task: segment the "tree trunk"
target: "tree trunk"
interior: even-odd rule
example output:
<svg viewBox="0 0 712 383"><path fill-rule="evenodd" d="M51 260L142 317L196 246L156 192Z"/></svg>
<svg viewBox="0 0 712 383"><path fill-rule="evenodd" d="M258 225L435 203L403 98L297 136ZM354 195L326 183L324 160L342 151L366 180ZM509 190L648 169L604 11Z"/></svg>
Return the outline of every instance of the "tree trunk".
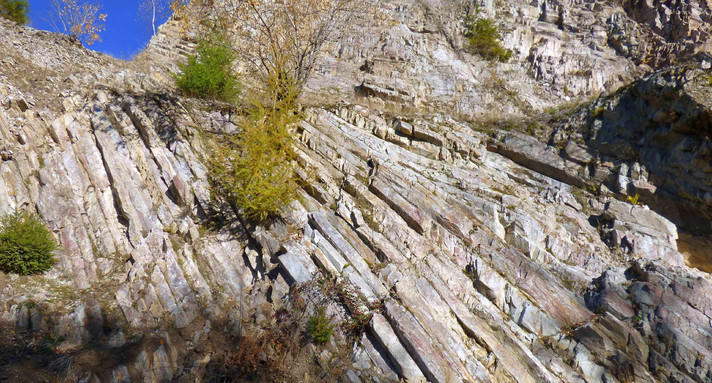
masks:
<svg viewBox="0 0 712 383"><path fill-rule="evenodd" d="M156 21L156 1L154 0L151 1L152 7L152 21L151 23L153 31L153 36L157 35L156 34L155 19Z"/></svg>

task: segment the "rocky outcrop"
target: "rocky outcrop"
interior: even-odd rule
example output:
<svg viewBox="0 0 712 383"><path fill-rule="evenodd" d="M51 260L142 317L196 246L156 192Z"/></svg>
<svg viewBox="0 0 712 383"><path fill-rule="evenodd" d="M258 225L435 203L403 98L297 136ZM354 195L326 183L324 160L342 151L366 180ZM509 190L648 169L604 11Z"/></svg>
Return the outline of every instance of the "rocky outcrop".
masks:
<svg viewBox="0 0 712 383"><path fill-rule="evenodd" d="M712 187L709 182L712 169L710 165L710 120L712 93L708 71L692 68L679 68L660 72L639 81L612 96L601 99L584 108L553 134L552 141L560 147L572 139L578 140L589 157L586 163L592 176L611 190L627 195L639 194L641 199L686 231L707 234L712 233Z"/></svg>
<svg viewBox="0 0 712 383"><path fill-rule="evenodd" d="M374 107L395 109L412 108L413 112L426 114L446 109L456 116L496 119L495 110L514 115L547 108L566 100L614 90L631 79L636 71L635 65L620 55L609 44L605 28L606 18L616 14L624 14L622 9L604 3L579 5L555 1L516 1L497 4L487 0L481 12L483 16L492 17L503 29L503 45L514 52L512 61L505 64L494 64L465 52L462 35L463 1L402 1L375 2L353 25L354 30L347 33L344 39L330 49L309 86L319 97L350 99L355 88L357 96L370 98Z"/></svg>
<svg viewBox="0 0 712 383"><path fill-rule="evenodd" d="M709 61L709 54L711 50L710 40L712 13L709 2L705 1L681 1L677 2L653 0L642 1L630 0L624 2L624 9L631 18L644 26L651 41L650 47L653 55L651 62L658 66L683 63L694 55L699 53L704 58Z"/></svg>
<svg viewBox="0 0 712 383"><path fill-rule="evenodd" d="M355 89L356 95L369 98L375 107L396 110L411 108L413 113L430 113L447 109L454 116L497 119L501 114L512 115L544 110L562 103L614 91L634 79L669 64L690 62L696 53L703 52L697 59L704 60L704 52L709 52L707 15L709 11L706 3L693 1L674 6L664 2L630 2L579 1L534 1L482 2L481 14L495 20L503 32L503 45L515 53L508 64L493 64L465 52L462 35L463 1L413 1L403 0L373 3L373 13L367 12L355 22L343 41L332 47L310 84L310 88L318 93L317 99L349 99ZM657 14L655 24L679 31L663 37L638 16L646 8Z"/></svg>
<svg viewBox="0 0 712 383"><path fill-rule="evenodd" d="M610 359L612 368L621 370L635 381L642 381L645 374L634 361L647 361L649 371L654 371L659 379L674 381L707 381L712 376L708 366L699 361L709 357L709 337L701 336L696 320L682 319L697 317L708 310L705 296L709 291L709 280L692 276L679 269L667 269L651 264L636 262L624 275L607 272L595 281L587 298L588 305L597 310L607 312L602 323L610 332L619 332L623 329L615 318L630 318L637 332L631 332L628 343L631 352L625 356L617 355L617 349ZM596 344L595 348L602 348L599 352L612 351L612 347L586 331L578 333L573 336L584 343Z"/></svg>
<svg viewBox="0 0 712 383"><path fill-rule="evenodd" d="M294 379L361 381L505 382L712 381L712 315L709 304L712 288L709 275L687 267L677 245L679 222L653 201L703 210L708 206L694 197L680 204L663 192L672 169L694 196L705 189L705 179L692 165L706 160L707 92L700 70L662 72L646 78L566 117L545 143L514 129L479 131L460 117L494 108L516 115L528 108L494 96L521 84L520 97L536 109L561 103L567 94L592 94L615 89L632 79L630 58L612 48L604 20L635 23L619 8L596 2L563 5L556 2L485 4L484 9L504 21L513 20L504 45L519 46L514 63L491 66L458 50L457 23L444 21L449 2L383 2L372 25L356 22L361 31L339 43L340 55L327 55L306 96L313 104L327 91L338 104L306 106L303 120L294 129L297 171L307 184L278 220L264 225L244 220L234 207L217 205L211 198L205 163L213 140L236 129L230 106L183 98L170 92L170 57L152 60L176 46L192 49L170 23L140 58L129 64L86 51L59 37L0 22L0 50L9 52L0 67L0 214L23 208L40 214L61 244L57 265L43 277L0 276L0 314L5 326L45 335L44 343L59 356L48 370L78 381L194 381L210 378L222 350L247 348L253 331L282 338L285 332L299 341L304 321L321 306L338 329L332 342L322 346L299 343L299 357L289 356ZM16 372L29 355L5 358L4 375ZM251 361L267 366L273 348L263 348ZM579 81L574 68L590 68L593 80ZM663 160L659 136L676 148ZM636 192L652 209L623 198ZM31 85L41 68L45 85ZM24 74L11 71L16 67L31 68ZM494 76L494 88L481 87ZM66 62L86 63L69 69ZM583 24L591 16L600 23Z"/></svg>

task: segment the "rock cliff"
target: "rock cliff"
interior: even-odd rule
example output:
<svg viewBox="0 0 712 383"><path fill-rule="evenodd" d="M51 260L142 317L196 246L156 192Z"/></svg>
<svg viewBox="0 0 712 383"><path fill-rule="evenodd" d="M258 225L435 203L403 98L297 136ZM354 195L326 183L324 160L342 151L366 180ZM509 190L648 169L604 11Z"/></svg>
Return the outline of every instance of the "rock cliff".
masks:
<svg viewBox="0 0 712 383"><path fill-rule="evenodd" d="M249 358L229 350L255 350L249 340L262 335L296 347L286 360L293 380L360 382L712 382L712 280L707 273L688 266L690 255L702 256L711 230L710 115L709 7L706 1L629 1L622 4L599 1L485 1L482 8L505 27L504 44L516 52L510 64L491 64L464 52L452 2L395 0L376 3L374 14L359 19L346 39L331 44L308 88L304 121L294 128L300 175L310 182L277 221L260 225L244 220L232 207L216 205L210 194L205 161L212 141L235 129L232 107L182 97L175 92L169 72L194 45L171 20L138 58L128 63L86 50L61 36L0 22L0 206L0 215L22 208L37 212L59 240L58 264L44 277L0 276L0 378L15 381L66 380L88 382L169 381L219 381L235 359L278 369L270 361L276 347L259 349ZM321 306L338 328L332 341L320 347L302 340L297 330ZM502 124L498 120L522 120L521 124Z"/></svg>

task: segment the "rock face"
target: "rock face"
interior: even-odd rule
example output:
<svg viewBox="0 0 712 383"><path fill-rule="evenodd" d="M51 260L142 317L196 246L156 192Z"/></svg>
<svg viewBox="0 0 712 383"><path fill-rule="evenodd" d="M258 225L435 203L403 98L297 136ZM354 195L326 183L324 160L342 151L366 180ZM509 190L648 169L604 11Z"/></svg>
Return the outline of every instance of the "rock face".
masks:
<svg viewBox="0 0 712 383"><path fill-rule="evenodd" d="M508 64L494 65L478 57L463 53L462 20L465 16L461 1L420 1L396 0L375 2L363 16L341 42L332 48L310 84L310 88L323 96L347 98L354 94L372 98L376 107L409 106L421 113L430 113L446 109L456 116L497 119L499 111L515 115L532 109L541 110L567 100L614 90L633 78L637 66L621 55L608 43L607 20L616 16L625 17L623 9L598 2L582 2L572 5L568 2L550 1L508 1L494 6L493 1L485 1L481 11L482 17L490 17L502 25L504 46L513 51L513 58Z"/></svg>
<svg viewBox="0 0 712 383"><path fill-rule="evenodd" d="M709 212L709 92L702 69L669 69L625 85L650 68L656 42L631 3L620 9L602 2L485 2L483 10L507 26L505 46L516 49L513 63L492 65L462 52L453 3L429 1L381 1L371 22L356 21L357 32L332 47L308 89L306 116L294 130L299 174L311 183L274 223L258 225L244 220L230 206L216 206L211 198L205 162L212 140L236 129L231 108L174 95L168 72L180 51L193 47L170 22L137 61L126 63L84 50L63 37L0 23L0 83L0 215L22 208L38 213L61 243L57 265L45 277L0 276L1 325L44 336L45 344L60 355L51 366L70 380L89 382L160 381L208 381L220 350L247 346L248 326L272 335L294 316L307 318L321 306L338 327L333 341L322 346L307 345L293 365L296 380L447 382L712 382L712 286L709 274L687 267L677 247L678 228L705 233ZM563 103L567 98L618 90L580 109L552 128L547 144L517 130L478 131L461 119L497 108L500 118ZM674 44L703 44L704 24L689 22L654 32ZM0 376L17 379L27 358L0 355ZM674 11L705 20L705 3ZM240 344L215 342L231 334L243 336ZM685 224L695 208L703 215L693 227ZM623 198L637 193L651 208ZM666 16L667 3L646 2ZM267 364L269 349L252 359ZM325 93L341 102L324 107ZM691 25L687 36L679 25Z"/></svg>
<svg viewBox="0 0 712 383"><path fill-rule="evenodd" d="M627 1L623 2L538 0L534 1L517 0L504 2L483 1L480 14L501 24L504 47L513 51L513 57L508 64L492 65L481 58L464 53L461 21L464 15L461 1L425 1L391 0L372 3L373 13L368 12L354 23L354 27L338 45L333 46L309 86L320 94L319 98L349 98L354 93L372 98L375 107L399 110L405 106L426 114L447 109L453 116L499 119L502 111L506 115L554 107L568 101L614 91L639 76L673 63L687 63L698 53L704 58L710 47L708 42L710 10L706 2Z"/></svg>
<svg viewBox="0 0 712 383"><path fill-rule="evenodd" d="M586 162L593 177L610 189L626 195L640 194L641 198L686 231L705 234L712 234L712 186L709 181L712 170L712 148L710 118L712 111L712 90L709 72L687 66L663 71L638 81L622 91L592 103L554 132L551 140L560 146L577 136L590 157Z"/></svg>
<svg viewBox="0 0 712 383"><path fill-rule="evenodd" d="M652 37L650 47L656 56L654 61L657 65L683 62L694 54L702 53L708 56L711 48L710 41L712 12L708 1L685 1L675 2L654 0L650 1L638 1L630 0L623 3L626 13L633 19L648 29L648 35Z"/></svg>

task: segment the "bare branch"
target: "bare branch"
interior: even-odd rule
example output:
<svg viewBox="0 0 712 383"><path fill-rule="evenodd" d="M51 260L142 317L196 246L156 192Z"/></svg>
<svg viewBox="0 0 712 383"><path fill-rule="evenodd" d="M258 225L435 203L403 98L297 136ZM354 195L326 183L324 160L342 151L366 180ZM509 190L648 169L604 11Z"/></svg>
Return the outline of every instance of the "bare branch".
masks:
<svg viewBox="0 0 712 383"><path fill-rule="evenodd" d="M56 31L67 34L78 39L88 45L101 40L99 33L105 30L105 23L107 15L100 12L101 7L98 3L89 1L84 1L80 3L78 0L51 0L51 7L52 13L50 17L50 21Z"/></svg>
<svg viewBox="0 0 712 383"><path fill-rule="evenodd" d="M192 15L185 21L193 25L207 25L202 21L207 20L214 25L224 27L234 43L239 56L248 66L252 76L267 81L292 82L300 92L311 75L326 43L332 40L338 40L354 14L364 6L357 0L226 0L218 2L213 0L193 0L190 6Z"/></svg>

